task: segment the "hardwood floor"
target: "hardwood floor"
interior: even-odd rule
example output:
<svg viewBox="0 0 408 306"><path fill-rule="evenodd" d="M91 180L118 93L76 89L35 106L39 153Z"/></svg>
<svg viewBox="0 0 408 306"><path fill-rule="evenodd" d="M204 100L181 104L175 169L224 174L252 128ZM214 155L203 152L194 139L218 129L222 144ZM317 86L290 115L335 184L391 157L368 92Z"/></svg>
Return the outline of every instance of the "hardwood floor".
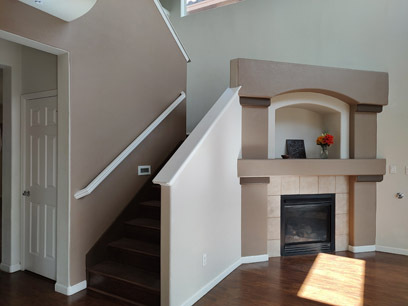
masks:
<svg viewBox="0 0 408 306"><path fill-rule="evenodd" d="M68 306L104 306L125 305L116 301L110 300L102 296L92 296L85 290L69 297L65 296L54 291L54 286L55 282L32 273L28 272L18 272L11 274L5 273L0 271L0 306Z"/></svg>
<svg viewBox="0 0 408 306"><path fill-rule="evenodd" d="M408 306L408 257L378 252L354 254L349 252L337 252L336 256L327 254L276 258L271 258L268 263L263 263L243 265L232 273L200 300L196 304L197 306L236 305L286 305L290 306L301 305L339 305L350 306L354 305L397 306Z"/></svg>
<svg viewBox="0 0 408 306"><path fill-rule="evenodd" d="M336 256L327 254L280 258L271 258L268 263L263 263L243 265L232 273L198 302L196 306L237 305L243 306L282 305L288 306L303 305L343 305L408 306L408 257L377 252L369 253L354 254L347 252L337 252ZM119 302L95 295L91 295L85 291L69 297L54 292L54 282L28 272L18 272L11 275L0 271L0 306L61 306L67 305L74 306L97 306L124 305Z"/></svg>

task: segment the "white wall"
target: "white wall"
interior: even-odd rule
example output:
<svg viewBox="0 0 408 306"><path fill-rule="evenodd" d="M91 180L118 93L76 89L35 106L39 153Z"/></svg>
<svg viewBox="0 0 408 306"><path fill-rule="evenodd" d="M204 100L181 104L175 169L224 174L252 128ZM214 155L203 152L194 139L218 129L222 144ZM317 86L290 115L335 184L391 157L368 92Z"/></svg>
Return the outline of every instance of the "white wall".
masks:
<svg viewBox="0 0 408 306"><path fill-rule="evenodd" d="M286 139L303 139L305 144L306 156L308 158L319 158L320 154L320 146L316 145L315 141L318 136L321 135L323 127L323 119L321 114L304 109L287 107L276 110L275 119L275 148L276 152L275 155L278 159L282 154L286 154Z"/></svg>
<svg viewBox="0 0 408 306"><path fill-rule="evenodd" d="M408 177L404 171L404 166L408 165L408 146L406 142L408 103L408 59L408 0L348 0L338 1L316 0L246 0L239 3L195 14L180 18L180 0L167 0L162 3L170 10L172 21L192 60L188 67L187 109L189 131L195 126L229 83L229 61L234 58L241 57L307 64L389 72L390 88L389 104L378 117L378 157L387 159L388 164L398 165L398 174L386 175L383 182L378 184L377 208L377 244L390 247L408 249L408 223L405 218L408 214L408 197L402 200L396 200L393 195L400 190L408 195Z"/></svg>
<svg viewBox="0 0 408 306"><path fill-rule="evenodd" d="M2 218L2 261L0 269L11 272L20 269L20 246L19 242L20 232L20 179L19 175L20 171L20 143L19 139L20 131L20 106L21 84L21 46L4 40L0 39L0 67L3 68L3 137L3 166L2 173L3 177Z"/></svg>
<svg viewBox="0 0 408 306"><path fill-rule="evenodd" d="M162 263L162 305L191 305L216 284L215 279L225 276L240 264L241 252L241 190L237 170L237 161L241 147L241 109L238 96L238 89L228 89L156 177L153 182L169 187L167 191L162 193L162 260L168 257L170 262ZM203 267L202 260L203 254L207 254L207 265Z"/></svg>

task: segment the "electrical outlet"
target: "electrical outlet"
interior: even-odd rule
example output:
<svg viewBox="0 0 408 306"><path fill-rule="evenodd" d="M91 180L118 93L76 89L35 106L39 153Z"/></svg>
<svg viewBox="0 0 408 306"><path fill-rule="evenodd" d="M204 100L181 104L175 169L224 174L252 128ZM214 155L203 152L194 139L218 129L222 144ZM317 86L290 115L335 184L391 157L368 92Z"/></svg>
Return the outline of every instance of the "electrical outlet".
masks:
<svg viewBox="0 0 408 306"><path fill-rule="evenodd" d="M207 254L204 253L202 257L202 264L204 268L207 264Z"/></svg>
<svg viewBox="0 0 408 306"><path fill-rule="evenodd" d="M397 173L397 169L396 165L390 165L390 174L396 174Z"/></svg>

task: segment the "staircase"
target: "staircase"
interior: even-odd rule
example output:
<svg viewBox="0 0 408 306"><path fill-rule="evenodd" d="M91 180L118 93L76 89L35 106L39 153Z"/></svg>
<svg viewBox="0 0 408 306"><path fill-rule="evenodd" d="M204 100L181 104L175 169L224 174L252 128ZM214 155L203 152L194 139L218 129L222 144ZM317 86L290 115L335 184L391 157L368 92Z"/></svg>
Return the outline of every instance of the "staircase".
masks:
<svg viewBox="0 0 408 306"><path fill-rule="evenodd" d="M142 190L139 195L125 210L110 229L104 235L87 257L88 293L101 294L107 297L119 300L129 305L160 305L160 215L161 211L160 198L160 186L149 182Z"/></svg>

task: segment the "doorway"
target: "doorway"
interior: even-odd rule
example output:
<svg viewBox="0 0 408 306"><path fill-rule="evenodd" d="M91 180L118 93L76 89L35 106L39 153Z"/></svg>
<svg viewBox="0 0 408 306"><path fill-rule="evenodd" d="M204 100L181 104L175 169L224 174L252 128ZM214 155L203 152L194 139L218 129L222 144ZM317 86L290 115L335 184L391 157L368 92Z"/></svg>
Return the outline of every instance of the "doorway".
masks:
<svg viewBox="0 0 408 306"><path fill-rule="evenodd" d="M57 156L55 160L57 170L56 187L56 198L57 208L43 207L42 213L47 212L46 218L56 230L53 238L51 234L45 238L56 242L48 244L47 257L55 256L55 264L48 275L38 271L34 271L56 280L55 290L68 295L71 289L69 278L70 263L69 258L69 252L70 240L69 236L70 216L70 153L69 132L70 128L69 111L69 55L66 51L52 47L5 32L0 30L0 69L3 69L3 157L2 220L1 229L2 233L0 270L11 273L25 269L30 264L25 255L25 233L26 227L22 228L25 223L25 215L23 209L28 205L26 197L22 196L25 179L22 162L24 144L21 125L23 116L22 111L22 102L25 93L41 93L45 90L58 88L58 93L56 97L57 111L51 115L56 116L57 133L56 150ZM45 59L50 57L43 54L46 53L56 56L53 68L54 73L52 80L57 80L53 87L46 85L51 79L45 71L49 71L51 66L42 64ZM39 218L31 214L31 226L35 225L34 221ZM41 230L29 233L41 235ZM38 208L31 205L33 211Z"/></svg>

